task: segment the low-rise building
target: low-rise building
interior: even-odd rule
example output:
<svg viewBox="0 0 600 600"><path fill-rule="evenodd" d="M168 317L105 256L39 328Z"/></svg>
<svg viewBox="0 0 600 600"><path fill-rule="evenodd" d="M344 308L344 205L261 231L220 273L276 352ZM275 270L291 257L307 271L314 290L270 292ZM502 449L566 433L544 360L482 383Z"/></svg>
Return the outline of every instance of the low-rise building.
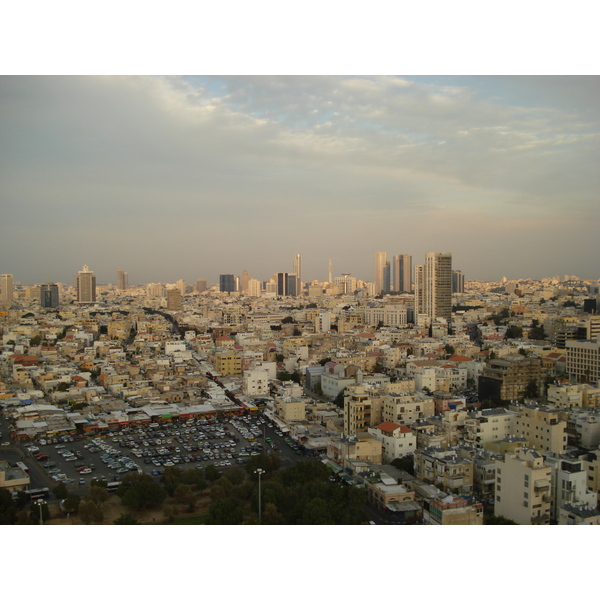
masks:
<svg viewBox="0 0 600 600"><path fill-rule="evenodd" d="M417 447L416 436L412 430L405 426L396 424L389 421L385 421L376 427L368 429L368 433L374 436L382 445L382 459L384 463L389 463L398 458L409 455L414 453Z"/></svg>
<svg viewBox="0 0 600 600"><path fill-rule="evenodd" d="M471 493L473 489L473 461L461 457L455 448L428 448L426 449L418 449L415 453L415 474L417 478L427 483L431 483L448 493L461 494Z"/></svg>

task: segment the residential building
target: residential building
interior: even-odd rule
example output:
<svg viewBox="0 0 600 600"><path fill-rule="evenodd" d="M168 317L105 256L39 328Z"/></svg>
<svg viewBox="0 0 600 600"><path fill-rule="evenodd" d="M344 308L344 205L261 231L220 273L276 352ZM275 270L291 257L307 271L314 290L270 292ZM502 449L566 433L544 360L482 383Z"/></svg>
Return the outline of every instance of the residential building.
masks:
<svg viewBox="0 0 600 600"><path fill-rule="evenodd" d="M177 311L181 310L181 293L179 289L169 289L167 292L167 310L173 311Z"/></svg>
<svg viewBox="0 0 600 600"><path fill-rule="evenodd" d="M600 525L600 511L594 508L590 508L586 505L576 505L565 503L559 510L558 525L579 525L583 524L588 525Z"/></svg>
<svg viewBox="0 0 600 600"><path fill-rule="evenodd" d="M96 302L96 279L93 271L91 271L87 265L84 265L82 270L77 273L76 278L76 284L77 302L80 304L92 304Z"/></svg>
<svg viewBox="0 0 600 600"><path fill-rule="evenodd" d="M415 451L415 476L424 482L433 484L448 493L461 494L467 494L472 492L474 479L473 462L460 456L456 448L426 448Z"/></svg>
<svg viewBox="0 0 600 600"><path fill-rule="evenodd" d="M558 521L560 514L560 510L565 504L584 505L591 509L596 508L598 498L596 493L589 490L587 484L587 474L584 459L572 456L547 453L543 455L545 464L552 468L551 488L552 496L551 519Z"/></svg>
<svg viewBox="0 0 600 600"><path fill-rule="evenodd" d="M412 430L405 426L396 424L389 421L385 421L373 428L368 428L368 433L382 443L382 459L383 463L390 463L394 460L414 453L417 447L416 435Z"/></svg>
<svg viewBox="0 0 600 600"><path fill-rule="evenodd" d="M567 361L566 371L569 378L581 383L597 382L600 378L600 337L595 340L578 340L572 339L566 341Z"/></svg>
<svg viewBox="0 0 600 600"><path fill-rule="evenodd" d="M40 286L40 304L41 308L59 308L59 294L58 285L53 283L45 283Z"/></svg>
<svg viewBox="0 0 600 600"><path fill-rule="evenodd" d="M550 452L561 454L565 452L567 444L566 421L562 421L560 412L552 407L540 406L536 404L528 404L524 405L514 405L510 408L517 412L513 434L518 437L522 437L526 439L529 448L543 452Z"/></svg>
<svg viewBox="0 0 600 600"><path fill-rule="evenodd" d="M541 362L538 358L513 357L504 359L491 359L479 378L478 392L480 400L485 403L500 404L508 404L522 401L527 397L533 398L538 396L540 392L542 379Z"/></svg>
<svg viewBox="0 0 600 600"><path fill-rule="evenodd" d="M405 392L393 393L384 395L382 410L382 420L389 421L401 425L410 426L418 420L433 417L435 413L435 407L433 398L424 394Z"/></svg>
<svg viewBox="0 0 600 600"><path fill-rule="evenodd" d="M215 353L213 359L215 368L222 376L233 375L242 375L242 356L233 350L226 350L224 351Z"/></svg>
<svg viewBox="0 0 600 600"><path fill-rule="evenodd" d="M305 400L293 397L284 397L286 396L276 398L275 405L277 417L285 422L294 421L302 421L306 419L306 404Z"/></svg>
<svg viewBox="0 0 600 600"><path fill-rule="evenodd" d="M415 524L421 522L422 510L420 506L415 500L415 492L409 489L394 478L381 473L381 481L367 481L366 486L368 501L372 504L384 515L386 520L391 520L400 524Z"/></svg>
<svg viewBox="0 0 600 600"><path fill-rule="evenodd" d="M499 408L486 409L470 413L465 422L464 442L478 448L486 448L488 443L501 441L513 433L518 413L503 407Z"/></svg>
<svg viewBox="0 0 600 600"><path fill-rule="evenodd" d="M443 318L450 322L452 318L452 253L427 252L425 256L425 265L415 265L414 279L415 295L415 320L417 315L425 315L431 319Z"/></svg>
<svg viewBox="0 0 600 600"><path fill-rule="evenodd" d="M498 464L496 470L496 477L494 514L511 520L521 525L532 525L549 524L551 516L551 486L552 468L544 464L543 456L536 451L526 448L522 448L512 455L506 455L504 464Z"/></svg>
<svg viewBox="0 0 600 600"><path fill-rule="evenodd" d="M269 393L269 372L266 370L249 370L251 369L243 371L243 393L249 397L268 395Z"/></svg>
<svg viewBox="0 0 600 600"><path fill-rule="evenodd" d="M459 496L449 495L443 498L437 498L424 502L423 511L423 523L429 525L483 525L483 504L471 501Z"/></svg>

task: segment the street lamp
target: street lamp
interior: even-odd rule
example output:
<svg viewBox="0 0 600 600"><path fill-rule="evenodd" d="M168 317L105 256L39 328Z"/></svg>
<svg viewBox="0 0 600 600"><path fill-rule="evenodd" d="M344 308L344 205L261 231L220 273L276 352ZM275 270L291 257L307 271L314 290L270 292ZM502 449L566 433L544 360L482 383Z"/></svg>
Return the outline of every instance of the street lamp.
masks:
<svg viewBox="0 0 600 600"><path fill-rule="evenodd" d="M255 474L258 474L258 495L259 517L259 524L261 524L261 475L265 473L264 469L258 468L255 472Z"/></svg>
<svg viewBox="0 0 600 600"><path fill-rule="evenodd" d="M40 511L40 525L43 525L43 516L42 511L43 505L45 505L47 504L45 500L41 499L37 499L36 503L39 507Z"/></svg>

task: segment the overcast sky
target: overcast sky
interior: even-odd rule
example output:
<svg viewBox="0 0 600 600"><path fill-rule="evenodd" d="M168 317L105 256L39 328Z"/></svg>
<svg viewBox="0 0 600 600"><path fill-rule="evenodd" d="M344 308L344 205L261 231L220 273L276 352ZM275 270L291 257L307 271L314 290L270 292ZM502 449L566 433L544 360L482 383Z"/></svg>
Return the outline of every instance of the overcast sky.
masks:
<svg viewBox="0 0 600 600"><path fill-rule="evenodd" d="M374 252L412 254L414 265L422 262L426 251L453 252L453 268L463 270L467 279L538 278L568 274L599 279L599 189L600 77L249 77L22 77L0 76L0 271L26 284L54 281L69 283L85 263L95 272L99 283L116 283L116 269L128 271L130 283L205 279L215 283L220 273L240 274L246 268L252 277L265 280L278 271L291 271L294 253L303 256L303 280L326 279L329 257L336 277L344 271L365 280L374 280Z"/></svg>

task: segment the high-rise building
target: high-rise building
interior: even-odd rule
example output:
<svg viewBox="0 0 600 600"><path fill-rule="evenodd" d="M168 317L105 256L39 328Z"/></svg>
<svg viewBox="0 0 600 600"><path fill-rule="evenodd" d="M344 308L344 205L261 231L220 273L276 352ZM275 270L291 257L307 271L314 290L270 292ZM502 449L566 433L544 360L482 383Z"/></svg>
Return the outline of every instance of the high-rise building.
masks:
<svg viewBox="0 0 600 600"><path fill-rule="evenodd" d="M293 260L292 272L296 277L297 295L302 294L302 272L301 255L296 253Z"/></svg>
<svg viewBox="0 0 600 600"><path fill-rule="evenodd" d="M384 273L383 292L388 294L391 290L391 268L390 261L386 261L384 268Z"/></svg>
<svg viewBox="0 0 600 600"><path fill-rule="evenodd" d="M184 280L182 279L181 279L177 281L176 286L182 296L184 296L186 292L186 284Z"/></svg>
<svg viewBox="0 0 600 600"><path fill-rule="evenodd" d="M328 268L328 281L330 284L333 283L332 268L332 261L333 260L329 259Z"/></svg>
<svg viewBox="0 0 600 600"><path fill-rule="evenodd" d="M93 304L96 300L96 279L93 271L91 271L87 265L84 265L82 270L77 273L76 278L76 282L77 302L80 304Z"/></svg>
<svg viewBox="0 0 600 600"><path fill-rule="evenodd" d="M351 277L349 273L343 273L341 277L337 277L333 280L338 289L340 294L345 295L352 295L356 289L357 285L356 277Z"/></svg>
<svg viewBox="0 0 600 600"><path fill-rule="evenodd" d="M167 310L181 310L181 293L179 289L175 288L176 289L169 289L167 292Z"/></svg>
<svg viewBox="0 0 600 600"><path fill-rule="evenodd" d="M241 291L245 294L248 290L249 278L249 274L247 270L242 271L241 284Z"/></svg>
<svg viewBox="0 0 600 600"><path fill-rule="evenodd" d="M250 278L248 284L247 295L253 297L261 297L261 283L258 279Z"/></svg>
<svg viewBox="0 0 600 600"><path fill-rule="evenodd" d="M128 286L128 273L123 271L124 270L117 270L117 289L122 291L127 290Z"/></svg>
<svg viewBox="0 0 600 600"><path fill-rule="evenodd" d="M464 274L459 270L457 271L452 271L452 293L464 293Z"/></svg>
<svg viewBox="0 0 600 600"><path fill-rule="evenodd" d="M59 304L59 296L58 285L53 283L48 283L40 285L40 304L41 308L58 308Z"/></svg>
<svg viewBox="0 0 600 600"><path fill-rule="evenodd" d="M0 281L0 300L2 304L9 304L13 301L14 295L14 283L12 274L2 274Z"/></svg>
<svg viewBox="0 0 600 600"><path fill-rule="evenodd" d="M297 278L295 274L283 273L277 273L275 277L277 285L277 296L294 296L298 295L297 282Z"/></svg>
<svg viewBox="0 0 600 600"><path fill-rule="evenodd" d="M415 315L424 314L433 319L441 317L450 321L452 316L452 253L427 252L425 256L425 265L415 265L414 273L415 303Z"/></svg>
<svg viewBox="0 0 600 600"><path fill-rule="evenodd" d="M375 294L378 295L384 292L384 284L386 260L386 252L376 252L375 255Z"/></svg>
<svg viewBox="0 0 600 600"><path fill-rule="evenodd" d="M219 276L220 290L222 292L228 292L228 293L236 291L235 278L233 274L223 274Z"/></svg>
<svg viewBox="0 0 600 600"><path fill-rule="evenodd" d="M196 290L200 293L206 291L207 287L207 281L204 279L197 279L196 284Z"/></svg>
<svg viewBox="0 0 600 600"><path fill-rule="evenodd" d="M412 258L410 255L402 254L393 257L392 272L392 282L394 291L402 293L409 293L412 289Z"/></svg>

